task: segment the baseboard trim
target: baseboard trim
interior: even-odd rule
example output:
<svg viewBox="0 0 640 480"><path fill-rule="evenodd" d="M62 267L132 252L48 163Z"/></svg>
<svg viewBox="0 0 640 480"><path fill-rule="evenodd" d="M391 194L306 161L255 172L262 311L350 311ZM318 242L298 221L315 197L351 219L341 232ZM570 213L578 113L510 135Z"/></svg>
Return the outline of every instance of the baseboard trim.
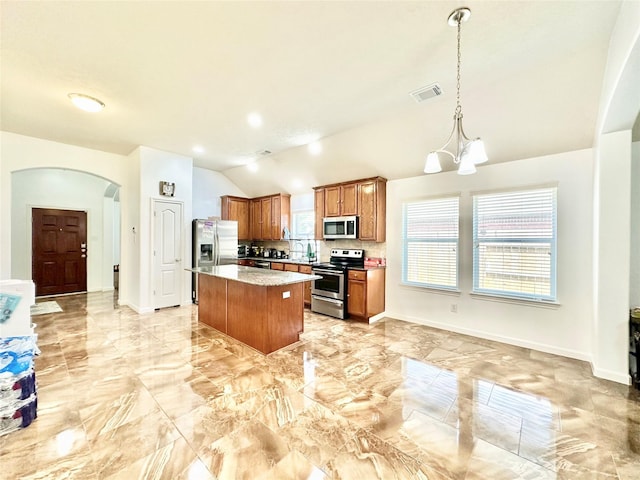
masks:
<svg viewBox="0 0 640 480"><path fill-rule="evenodd" d="M387 317L386 312L383 311L382 313L375 315L369 318L369 324L372 324L386 317Z"/></svg>
<svg viewBox="0 0 640 480"><path fill-rule="evenodd" d="M144 314L153 313L154 309L150 307L140 307L137 305L130 303L125 303L124 305L130 308L139 314Z"/></svg>
<svg viewBox="0 0 640 480"><path fill-rule="evenodd" d="M605 369L601 369L596 367L591 363L592 372L594 376L615 382L627 385L631 385L631 378L629 374L625 374Z"/></svg>
<svg viewBox="0 0 640 480"><path fill-rule="evenodd" d="M387 312L386 316L410 322L471 336L513 345L562 356L589 362L591 363L592 357L588 353L541 343L522 340L517 338L493 334L477 330L459 327L439 322L430 321L423 318L391 313Z"/></svg>

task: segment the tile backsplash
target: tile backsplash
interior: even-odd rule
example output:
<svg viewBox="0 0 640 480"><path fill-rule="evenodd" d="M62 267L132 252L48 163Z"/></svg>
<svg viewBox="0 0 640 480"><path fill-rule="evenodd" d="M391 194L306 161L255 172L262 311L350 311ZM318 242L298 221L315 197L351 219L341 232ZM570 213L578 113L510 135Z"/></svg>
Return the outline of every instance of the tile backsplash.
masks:
<svg viewBox="0 0 640 480"><path fill-rule="evenodd" d="M335 240L333 241L316 241L317 249L316 254L320 261L325 262L329 261L330 253L332 249L364 249L365 257L379 257L386 258L386 243L364 242L356 240ZM294 247L294 241L255 241L254 244L262 246L266 248L275 248L279 250L283 250L289 253Z"/></svg>

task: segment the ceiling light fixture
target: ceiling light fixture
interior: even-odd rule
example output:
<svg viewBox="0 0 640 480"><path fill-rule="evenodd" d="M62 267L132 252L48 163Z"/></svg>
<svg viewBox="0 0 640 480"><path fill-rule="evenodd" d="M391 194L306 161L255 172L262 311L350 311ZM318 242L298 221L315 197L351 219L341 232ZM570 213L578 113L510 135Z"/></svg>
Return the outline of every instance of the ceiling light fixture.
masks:
<svg viewBox="0 0 640 480"><path fill-rule="evenodd" d="M463 175L474 174L476 171L475 165L484 163L488 160L482 140L478 138L470 140L464 132L462 124L462 108L460 102L460 67L461 63L460 42L461 23L467 21L471 14L471 10L465 7L461 7L453 11L448 18L448 25L457 27L457 92L456 107L454 115L454 125L450 135L445 143L440 149L430 152L427 157L424 169L424 173L436 173L442 171L438 155L439 152L450 156L453 160L454 164L458 165L458 174ZM456 145L455 154L445 149L455 138Z"/></svg>
<svg viewBox="0 0 640 480"><path fill-rule="evenodd" d="M262 126L263 122L261 115L255 112L254 113L250 113L247 118L247 120L250 126L254 128L258 128Z"/></svg>
<svg viewBox="0 0 640 480"><path fill-rule="evenodd" d="M75 106L85 111L94 113L102 110L106 106L103 102L96 98L87 95L76 93L69 93L68 97L72 102Z"/></svg>
<svg viewBox="0 0 640 480"><path fill-rule="evenodd" d="M309 153L313 155L319 155L322 151L322 145L320 142L316 141L315 142L309 143L307 146Z"/></svg>
<svg viewBox="0 0 640 480"><path fill-rule="evenodd" d="M203 154L205 150L202 146L198 145L194 145L196 146L193 146L192 151L197 154Z"/></svg>

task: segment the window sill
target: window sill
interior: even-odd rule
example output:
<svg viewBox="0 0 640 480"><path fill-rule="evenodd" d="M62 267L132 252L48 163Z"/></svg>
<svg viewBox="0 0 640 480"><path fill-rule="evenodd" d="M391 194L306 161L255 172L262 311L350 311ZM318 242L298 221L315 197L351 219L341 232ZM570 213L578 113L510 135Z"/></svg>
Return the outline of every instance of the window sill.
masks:
<svg viewBox="0 0 640 480"><path fill-rule="evenodd" d="M433 287L417 285L418 284L400 283L401 287L413 290L422 292L426 291L429 293L440 294L454 296L460 296L461 291L457 289L449 289Z"/></svg>
<svg viewBox="0 0 640 480"><path fill-rule="evenodd" d="M541 308L554 309L561 307L560 303L556 301L536 300L530 300L517 297L503 296L474 292L470 292L470 297L480 300L507 303Z"/></svg>

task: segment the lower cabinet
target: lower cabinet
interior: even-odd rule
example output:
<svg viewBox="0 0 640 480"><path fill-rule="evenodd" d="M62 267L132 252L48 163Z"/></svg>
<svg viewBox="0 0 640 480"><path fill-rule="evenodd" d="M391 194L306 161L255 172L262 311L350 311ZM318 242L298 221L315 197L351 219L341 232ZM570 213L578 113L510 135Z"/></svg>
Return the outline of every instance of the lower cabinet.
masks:
<svg viewBox="0 0 640 480"><path fill-rule="evenodd" d="M385 269L381 268L366 270L348 270L348 303L347 307L350 318L368 322L370 318L384 311L385 307Z"/></svg>
<svg viewBox="0 0 640 480"><path fill-rule="evenodd" d="M274 270L279 270L281 271L285 269L285 264L281 263L273 262L271 262L271 269Z"/></svg>
<svg viewBox="0 0 640 480"><path fill-rule="evenodd" d="M304 303L307 307L311 305L311 298L312 282L304 282L303 293ZM308 274L312 274L312 267L307 265L299 265L299 273Z"/></svg>

